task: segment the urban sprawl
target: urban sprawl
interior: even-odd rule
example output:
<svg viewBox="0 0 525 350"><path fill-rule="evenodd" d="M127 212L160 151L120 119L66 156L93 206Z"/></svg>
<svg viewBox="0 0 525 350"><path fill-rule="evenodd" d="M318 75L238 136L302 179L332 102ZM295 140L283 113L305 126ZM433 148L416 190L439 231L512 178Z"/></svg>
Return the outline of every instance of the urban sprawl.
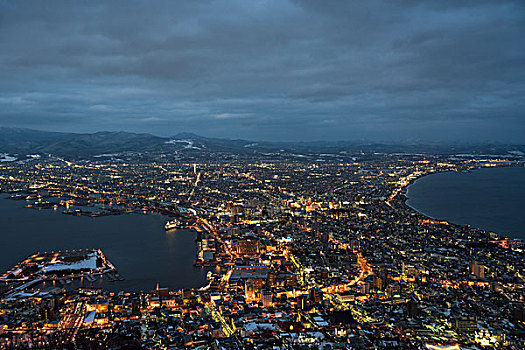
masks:
<svg viewBox="0 0 525 350"><path fill-rule="evenodd" d="M0 276L0 348L54 348L77 349L116 348L179 349L517 349L525 348L524 279L525 262L522 242L501 235L422 216L405 204L406 187L420 177L436 172L453 171L464 172L484 167L523 166L523 160L500 157L372 154L348 156L320 155L318 160L299 156L280 157L271 154L252 157L215 155L205 160L164 154L142 158L138 155L105 155L87 160L67 160L50 156L30 156L23 160L0 162L0 188L11 200L24 200L29 208L62 210L64 214L94 216L140 213L166 216L167 228L186 227L196 231L198 250L194 265L208 270L206 285L184 290L170 290L161 285L142 292L111 292L89 285L103 274L118 281L118 270L100 250L81 246L77 251L36 252ZM80 287L70 281L80 279L84 282Z"/></svg>

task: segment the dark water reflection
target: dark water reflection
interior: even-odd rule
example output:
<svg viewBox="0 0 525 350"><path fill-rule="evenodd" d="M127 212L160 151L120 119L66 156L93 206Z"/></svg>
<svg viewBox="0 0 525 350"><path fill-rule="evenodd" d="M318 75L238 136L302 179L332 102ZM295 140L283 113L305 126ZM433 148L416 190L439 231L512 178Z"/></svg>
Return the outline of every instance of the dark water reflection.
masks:
<svg viewBox="0 0 525 350"><path fill-rule="evenodd" d="M476 170L469 173L458 173L452 172L436 174L424 177L418 180L408 188L407 195L409 199L407 204L426 215L439 219L444 219L457 224L468 224L475 227L499 233L510 237L525 239L525 167L513 167L511 168L493 168Z"/></svg>
<svg viewBox="0 0 525 350"><path fill-rule="evenodd" d="M206 278L204 269L192 267L197 250L195 241L196 233L188 230L180 230L166 233L163 228L166 218L158 215L133 214L93 218L64 215L60 211L27 209L25 201L7 200L5 195L0 195L0 269L2 273L35 252L40 251L92 248L100 248L117 268L119 272L127 280L120 282L109 282L106 278L103 285L109 290L126 290L135 291L153 289L158 282L161 286L177 289L204 286ZM94 285L101 285L98 280Z"/></svg>

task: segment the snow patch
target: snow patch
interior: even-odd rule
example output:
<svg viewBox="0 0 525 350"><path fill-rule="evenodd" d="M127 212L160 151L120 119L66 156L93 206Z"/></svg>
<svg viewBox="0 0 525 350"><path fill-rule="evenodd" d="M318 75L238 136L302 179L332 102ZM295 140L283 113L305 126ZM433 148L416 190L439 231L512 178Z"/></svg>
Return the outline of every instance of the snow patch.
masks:
<svg viewBox="0 0 525 350"><path fill-rule="evenodd" d="M6 153L0 153L0 162L10 162L18 160L16 159L18 158L10 156Z"/></svg>
<svg viewBox="0 0 525 350"><path fill-rule="evenodd" d="M277 330L277 328L274 324L268 323L264 323L250 322L245 324L244 323L243 327L246 332L253 332L261 330L268 331L273 331Z"/></svg>
<svg viewBox="0 0 525 350"><path fill-rule="evenodd" d="M97 270L97 260L98 254L95 252L88 254L86 259L75 262L69 263L61 261L48 265L41 271L46 272L59 271L70 270L74 271L75 270Z"/></svg>
<svg viewBox="0 0 525 350"><path fill-rule="evenodd" d="M112 153L110 154L103 154L92 156L96 158L109 157L115 157L121 155L118 153Z"/></svg>
<svg viewBox="0 0 525 350"><path fill-rule="evenodd" d="M173 139L165 142L167 144L172 144L183 143L187 144L182 147L185 149L195 149L199 150L202 148L194 146L194 142L191 140L177 140Z"/></svg>

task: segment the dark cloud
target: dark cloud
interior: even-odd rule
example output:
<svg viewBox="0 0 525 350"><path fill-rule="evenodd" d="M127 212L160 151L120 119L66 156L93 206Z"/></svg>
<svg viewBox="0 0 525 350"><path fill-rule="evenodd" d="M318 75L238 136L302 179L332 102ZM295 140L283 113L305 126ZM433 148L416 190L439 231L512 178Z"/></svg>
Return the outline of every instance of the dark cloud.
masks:
<svg viewBox="0 0 525 350"><path fill-rule="evenodd" d="M45 129L88 132L100 130L144 131L164 135L190 130L204 135L261 139L289 139L462 140L487 140L523 142L525 133L525 4L521 1L335 1L155 1L128 1L94 2L0 0L0 124Z"/></svg>

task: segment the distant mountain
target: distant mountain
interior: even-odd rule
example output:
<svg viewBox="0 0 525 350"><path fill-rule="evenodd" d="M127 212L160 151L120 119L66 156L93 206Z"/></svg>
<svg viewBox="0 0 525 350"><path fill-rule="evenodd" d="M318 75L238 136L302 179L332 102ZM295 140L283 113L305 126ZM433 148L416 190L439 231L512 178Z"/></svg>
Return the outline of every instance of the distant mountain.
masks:
<svg viewBox="0 0 525 350"><path fill-rule="evenodd" d="M130 151L151 151L159 149L168 139L147 134L141 134L122 132L99 132L91 134L59 133L15 128L0 128L0 152L26 154L31 153L50 154L62 156L86 156L95 155L101 153L112 153Z"/></svg>
<svg viewBox="0 0 525 350"><path fill-rule="evenodd" d="M46 132L28 129L14 128L0 127L0 152L16 153L34 150L42 145L53 142L53 141L64 137L68 134L55 132Z"/></svg>
<svg viewBox="0 0 525 350"><path fill-rule="evenodd" d="M243 153L250 152L250 150L245 148L246 145L253 144L253 141L241 140L242 139L233 140L229 139L213 138L209 138L201 136L191 133L180 133L170 138L173 140L183 142L184 140L191 141L193 145L193 147L197 147L203 150L207 150L211 152L224 152Z"/></svg>
<svg viewBox="0 0 525 350"><path fill-rule="evenodd" d="M259 154L316 159L320 157L328 158L333 157L345 158L352 155L382 153L468 154L505 155L521 157L525 156L525 145L488 144L478 145L459 145L425 144L418 143L404 144L362 143L346 141L284 142L253 141L238 139L207 138L191 133L180 133L170 137L160 137L145 133L115 132L100 132L88 134L40 131L28 129L0 127L0 153L24 155L36 153L76 158L91 157L104 154L141 153L155 152L160 153L180 152L196 157L200 155L212 155L218 153L241 155Z"/></svg>

